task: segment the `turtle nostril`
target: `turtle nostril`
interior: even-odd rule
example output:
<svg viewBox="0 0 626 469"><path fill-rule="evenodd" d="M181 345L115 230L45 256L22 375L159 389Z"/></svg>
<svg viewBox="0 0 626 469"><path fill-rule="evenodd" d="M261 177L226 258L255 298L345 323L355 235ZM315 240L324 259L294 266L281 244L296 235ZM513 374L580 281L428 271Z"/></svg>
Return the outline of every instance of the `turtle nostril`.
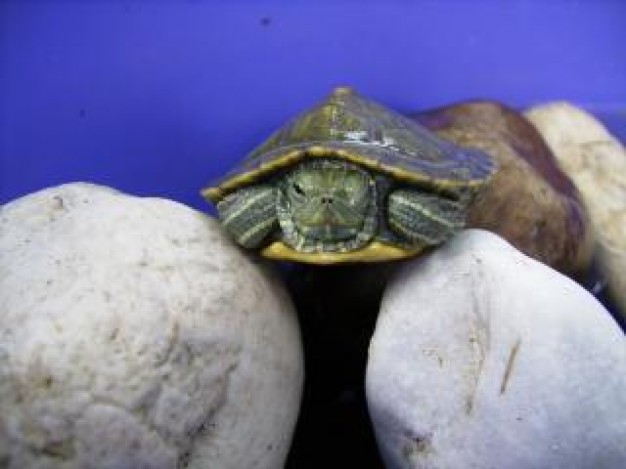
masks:
<svg viewBox="0 0 626 469"><path fill-rule="evenodd" d="M328 196L324 197L322 197L321 200L322 204L329 205L333 203L333 198Z"/></svg>

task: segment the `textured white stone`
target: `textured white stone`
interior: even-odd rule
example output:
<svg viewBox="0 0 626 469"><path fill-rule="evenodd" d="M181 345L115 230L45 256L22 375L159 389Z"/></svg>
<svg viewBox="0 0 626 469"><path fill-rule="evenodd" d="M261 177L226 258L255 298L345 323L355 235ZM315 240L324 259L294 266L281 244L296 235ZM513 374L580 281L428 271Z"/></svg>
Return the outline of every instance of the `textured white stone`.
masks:
<svg viewBox="0 0 626 469"><path fill-rule="evenodd" d="M406 264L391 282L385 294L371 346L367 374L367 401L381 451L389 468L508 468L626 468L626 338L605 309L589 294L570 279L520 253L496 235L474 229L461 234L434 253Z"/></svg>
<svg viewBox="0 0 626 469"><path fill-rule="evenodd" d="M3 206L0 210L0 466L12 468L173 468L178 467L232 469L281 467L285 460L299 406L303 372L299 331L293 307L276 277L232 245L211 219L180 204L163 199L131 197L105 188L84 184L70 184L37 192Z"/></svg>
<svg viewBox="0 0 626 469"><path fill-rule="evenodd" d="M541 105L530 109L524 114L538 129L556 156L559 164L573 181L582 195L596 233L598 261L601 272L607 281L610 292L618 305L622 314L626 320L626 152L622 144L609 133L599 121L584 111L566 102L558 102Z"/></svg>

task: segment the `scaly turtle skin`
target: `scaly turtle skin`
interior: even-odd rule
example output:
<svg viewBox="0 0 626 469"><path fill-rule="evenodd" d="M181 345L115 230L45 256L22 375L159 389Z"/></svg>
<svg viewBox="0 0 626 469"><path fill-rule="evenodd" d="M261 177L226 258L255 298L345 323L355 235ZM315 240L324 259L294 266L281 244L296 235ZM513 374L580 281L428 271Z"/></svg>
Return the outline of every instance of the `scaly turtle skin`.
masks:
<svg viewBox="0 0 626 469"><path fill-rule="evenodd" d="M349 88L337 88L324 102L289 122L243 160L241 164L214 185L203 190L203 195L217 206L220 221L232 237L242 246L260 250L262 255L270 258L324 264L389 260L412 256L427 247L441 243L463 227L467 207L476 191L485 183L494 169L491 159L482 152L457 147L441 139L409 119L357 95Z"/></svg>

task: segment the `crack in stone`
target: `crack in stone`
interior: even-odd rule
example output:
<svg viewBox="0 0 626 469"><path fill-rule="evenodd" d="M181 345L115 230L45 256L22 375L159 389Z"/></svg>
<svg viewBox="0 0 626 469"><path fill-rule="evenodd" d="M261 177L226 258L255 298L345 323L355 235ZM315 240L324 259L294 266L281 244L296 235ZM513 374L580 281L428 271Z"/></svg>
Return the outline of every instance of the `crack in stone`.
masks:
<svg viewBox="0 0 626 469"><path fill-rule="evenodd" d="M510 351L505 370L500 388L500 395L503 395L505 393L514 365L521 343L521 339L518 339L511 349Z"/></svg>

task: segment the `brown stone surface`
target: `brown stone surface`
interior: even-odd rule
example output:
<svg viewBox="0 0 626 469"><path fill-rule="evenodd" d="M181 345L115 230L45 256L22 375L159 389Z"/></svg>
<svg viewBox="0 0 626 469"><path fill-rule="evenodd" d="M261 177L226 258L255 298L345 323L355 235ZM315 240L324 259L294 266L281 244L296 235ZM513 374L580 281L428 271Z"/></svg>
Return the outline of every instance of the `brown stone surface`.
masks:
<svg viewBox="0 0 626 469"><path fill-rule="evenodd" d="M498 169L487 186L477 197L471 207L468 217L468 227L482 228L499 234L524 253L547 264L568 275L577 275L586 270L592 256L592 234L584 207L575 187L566 175L560 170L552 153L537 130L521 114L496 102L477 101L458 104L412 115L421 124L458 145L480 149L492 156L498 164Z"/></svg>

